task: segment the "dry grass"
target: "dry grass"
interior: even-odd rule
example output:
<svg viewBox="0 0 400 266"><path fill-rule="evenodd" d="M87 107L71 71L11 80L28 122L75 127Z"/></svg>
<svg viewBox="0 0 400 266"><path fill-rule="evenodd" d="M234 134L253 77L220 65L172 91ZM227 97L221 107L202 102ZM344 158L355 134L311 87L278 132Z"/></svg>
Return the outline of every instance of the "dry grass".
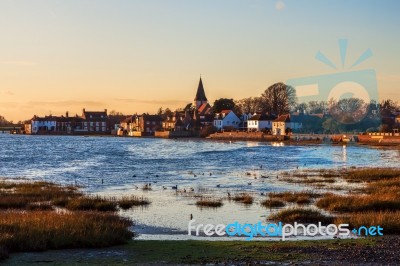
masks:
<svg viewBox="0 0 400 266"><path fill-rule="evenodd" d="M296 222L301 223L316 223L320 222L323 224L328 224L332 222L333 218L329 216L327 216L318 211L313 209L301 208L288 208L290 209L285 209L278 212L278 213L274 214L269 217L272 220L281 222L286 223L292 223Z"/></svg>
<svg viewBox="0 0 400 266"><path fill-rule="evenodd" d="M400 211L386 211L374 212L370 211L368 212L362 212L354 213L346 215L342 215L336 218L335 219L335 223L338 224L343 223L347 223L351 226L357 228L361 226L375 226L380 225L383 229L384 234L390 233L395 234L400 234Z"/></svg>
<svg viewBox="0 0 400 266"><path fill-rule="evenodd" d="M79 192L76 187L58 185L46 182L33 182L29 183L25 182L21 183L7 182L0 182L0 209L27 209L32 208L32 204L51 201L58 199L63 199L67 200L71 198L82 196L82 193Z"/></svg>
<svg viewBox="0 0 400 266"><path fill-rule="evenodd" d="M253 203L254 199L250 194L246 193L240 193L235 195L231 198L231 199L237 202L239 202L247 205L251 205Z"/></svg>
<svg viewBox="0 0 400 266"><path fill-rule="evenodd" d="M218 199L208 198L202 198L196 202L196 205L200 207L209 207L214 208L221 207L223 205L222 200Z"/></svg>
<svg viewBox="0 0 400 266"><path fill-rule="evenodd" d="M6 212L1 214L0 219L0 246L4 246L8 251L36 251L49 249L70 248L95 247L103 247L123 243L132 237L132 233L127 228L132 224L129 220L123 219L114 213L80 212L62 213L43 211L31 211L29 212Z"/></svg>
<svg viewBox="0 0 400 266"><path fill-rule="evenodd" d="M268 194L269 198L272 199L277 199L282 200L288 202L302 204L310 204L312 199L322 196L320 194L312 191L302 191L298 192L288 191L284 191L286 192L282 192L276 193L278 192L272 192Z"/></svg>
<svg viewBox="0 0 400 266"><path fill-rule="evenodd" d="M134 206L140 206L149 205L150 203L150 202L147 198L134 196L129 196L131 197L123 197L119 200L118 201L118 205L121 209L126 210Z"/></svg>
<svg viewBox="0 0 400 266"><path fill-rule="evenodd" d="M348 181L353 182L367 182L378 181L384 179L389 179L396 178L400 177L400 169L386 168L366 168L364 169L352 169L347 172L344 176L343 178Z"/></svg>
<svg viewBox="0 0 400 266"><path fill-rule="evenodd" d="M263 206L269 208L277 208L284 207L286 205L283 201L274 199L267 199L261 202L262 207Z"/></svg>
<svg viewBox="0 0 400 266"><path fill-rule="evenodd" d="M76 211L117 211L117 204L116 202L109 199L97 196L84 196L75 198L69 200L65 207L69 210Z"/></svg>
<svg viewBox="0 0 400 266"><path fill-rule="evenodd" d="M123 243L132 237L132 233L128 228L133 222L119 216L115 212L117 204L114 200L97 197L85 196L74 187L62 186L45 182L24 183L0 182L0 259L6 258L9 252L24 251L32 251L63 248L102 247ZM55 211L53 206L63 207L71 211Z"/></svg>
<svg viewBox="0 0 400 266"><path fill-rule="evenodd" d="M342 212L349 212L372 211L397 210L400 210L400 199L398 193L376 193L368 195L338 195L330 193L327 194L316 202L316 206L323 209L331 211Z"/></svg>

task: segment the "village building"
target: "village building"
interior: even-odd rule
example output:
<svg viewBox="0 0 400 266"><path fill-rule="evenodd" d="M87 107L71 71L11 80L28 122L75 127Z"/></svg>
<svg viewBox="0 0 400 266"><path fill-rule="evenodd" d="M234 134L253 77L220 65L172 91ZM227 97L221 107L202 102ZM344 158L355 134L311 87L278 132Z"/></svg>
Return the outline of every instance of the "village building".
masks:
<svg viewBox="0 0 400 266"><path fill-rule="evenodd" d="M154 132L162 129L163 123L162 125L163 120L161 116L160 115L156 115L142 114L144 115L137 116L135 117L135 121L136 131L142 132L145 135L154 135Z"/></svg>
<svg viewBox="0 0 400 266"><path fill-rule="evenodd" d="M208 102L201 77L200 78L199 83L196 94L193 104L194 108L193 115L192 120L193 118L192 125L193 127L199 129L205 126L213 125L214 117L213 111L211 106Z"/></svg>
<svg viewBox="0 0 400 266"><path fill-rule="evenodd" d="M31 120L24 125L26 134L104 134L109 133L108 124L108 118L106 108L104 111L88 112L83 108L82 116L78 116L78 115L70 117L67 111L65 116L51 116L39 117L35 115Z"/></svg>
<svg viewBox="0 0 400 266"><path fill-rule="evenodd" d="M240 120L238 116L231 110L223 110L219 113L215 114L215 119L214 117L213 125L218 129L216 130L221 130L238 129L241 121Z"/></svg>
<svg viewBox="0 0 400 266"><path fill-rule="evenodd" d="M299 116L292 116L289 114L284 114L286 115L281 115L276 119L273 121L272 126L272 134L275 135L288 135L292 133L293 131L298 130L302 128L302 124L299 118Z"/></svg>
<svg viewBox="0 0 400 266"><path fill-rule="evenodd" d="M162 123L162 126L163 130L168 131L182 131L186 129L183 120L184 118L182 114L181 113L176 111L165 119Z"/></svg>
<svg viewBox="0 0 400 266"><path fill-rule="evenodd" d="M271 131L273 122L276 118L275 116L263 113L264 114L256 114L249 119L248 119L247 123L247 127L248 131L253 131L251 132L258 131L266 131L270 132Z"/></svg>

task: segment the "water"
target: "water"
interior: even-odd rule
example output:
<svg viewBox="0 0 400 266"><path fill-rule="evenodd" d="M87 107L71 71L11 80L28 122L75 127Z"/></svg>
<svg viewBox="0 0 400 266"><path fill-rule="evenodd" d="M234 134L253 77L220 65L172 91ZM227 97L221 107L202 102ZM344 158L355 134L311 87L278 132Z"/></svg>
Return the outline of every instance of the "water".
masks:
<svg viewBox="0 0 400 266"><path fill-rule="evenodd" d="M227 191L247 191L257 196L262 192L305 189L302 185L290 184L275 178L282 171L301 169L338 168L355 166L360 167L399 167L400 151L397 149L381 149L362 146L338 146L326 145L304 146L286 146L280 143L236 142L223 142L199 140L176 140L140 138L87 137L67 136L35 136L0 134L0 176L7 178L25 178L35 180L45 180L65 184L81 184L87 192L103 195L117 196L126 195L146 195L153 203L147 208L132 209L120 213L133 219L136 223L135 231L140 233L140 238L145 239L157 237L180 238L187 233L187 225L191 213L199 223L229 223L235 220L253 223L264 221L269 214L275 210L268 210L257 204L262 197L257 197L256 203L248 207L224 200L224 206L218 209L200 209L195 205L196 199L174 191L171 187L177 185L179 189L200 189L204 195L210 194L220 197L226 195ZM145 183L151 183L153 190L146 193L140 189ZM257 178L261 175L270 176L266 180Z"/></svg>

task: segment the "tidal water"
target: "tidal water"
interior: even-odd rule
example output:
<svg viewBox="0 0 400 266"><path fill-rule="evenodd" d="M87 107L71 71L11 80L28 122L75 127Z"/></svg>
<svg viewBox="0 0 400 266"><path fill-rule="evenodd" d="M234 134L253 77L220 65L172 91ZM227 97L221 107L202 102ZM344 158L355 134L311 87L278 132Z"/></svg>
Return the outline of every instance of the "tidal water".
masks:
<svg viewBox="0 0 400 266"><path fill-rule="evenodd" d="M218 209L200 209L195 205L196 199L174 191L171 186L177 186L180 190L193 188L197 192L222 196L229 191L247 191L256 195L273 191L305 189L301 185L289 184L273 177L284 171L299 169L336 169L344 167L399 167L400 153L399 149L382 149L358 145L342 146L323 145L303 146L286 146L281 143L231 142L200 140L171 140L167 139L63 136L35 136L0 134L0 176L7 179L24 178L34 180L44 180L59 183L80 185L89 193L112 196L131 195L143 195L152 201L151 206L122 212L122 214L131 218L136 222L135 230L141 239L156 238L180 238L187 234L187 225L191 214L200 223L228 223L234 220L253 223L266 219L271 210L267 210L256 203L250 206L245 206L224 200L224 206ZM144 184L151 184L152 191L145 192L140 189ZM255 178L262 175L271 177L267 179Z"/></svg>

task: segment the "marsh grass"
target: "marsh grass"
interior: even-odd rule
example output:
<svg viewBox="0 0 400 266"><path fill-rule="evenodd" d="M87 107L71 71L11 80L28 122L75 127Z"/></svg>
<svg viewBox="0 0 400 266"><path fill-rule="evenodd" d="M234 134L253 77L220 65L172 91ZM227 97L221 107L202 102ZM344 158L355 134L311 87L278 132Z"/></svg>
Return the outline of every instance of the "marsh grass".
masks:
<svg viewBox="0 0 400 266"><path fill-rule="evenodd" d="M81 196L83 197L79 197L71 199L68 202L65 206L66 209L74 211L111 211L109 212L117 211L117 203L113 200L98 196Z"/></svg>
<svg viewBox="0 0 400 266"><path fill-rule="evenodd" d="M314 199L321 196L321 194L311 191L304 191L296 192L290 191L286 191L284 192L272 192L268 194L269 198L272 199L277 199L288 202L292 203L303 204L309 204Z"/></svg>
<svg viewBox="0 0 400 266"><path fill-rule="evenodd" d="M40 251L48 249L71 248L96 247L103 247L117 244L121 244L132 237L132 233L126 228L133 224L128 220L122 218L114 213L82 212L76 212L62 213L43 211L30 211L28 212L6 212L1 214L0 219L0 233L1 231L0 246L4 247L9 251Z"/></svg>
<svg viewBox="0 0 400 266"><path fill-rule="evenodd" d="M364 168L360 169L351 169L342 177L346 180L350 182L367 182L378 181L384 179L389 179L396 178L400 177L400 169L386 168Z"/></svg>
<svg viewBox="0 0 400 266"><path fill-rule="evenodd" d="M316 202L316 206L323 209L331 211L340 212L349 212L372 211L397 210L400 210L400 199L397 193L376 193L369 195L339 195L330 193L327 194Z"/></svg>
<svg viewBox="0 0 400 266"><path fill-rule="evenodd" d="M269 208L277 208L284 207L286 205L283 201L275 199L267 199L261 202L262 207L263 206Z"/></svg>
<svg viewBox="0 0 400 266"><path fill-rule="evenodd" d="M123 197L117 201L118 205L121 209L126 210L131 208L134 206L142 206L149 205L150 203L150 202L147 198L134 196L129 196L131 197Z"/></svg>
<svg viewBox="0 0 400 266"><path fill-rule="evenodd" d="M10 252L25 251L35 251L48 249L94 247L104 247L123 243L132 237L132 232L127 228L133 224L130 220L118 216L115 211L117 205L116 200L84 195L75 187L58 185L46 182L18 183L8 182L0 182L0 259L6 258ZM54 207L63 207L61 210Z"/></svg>
<svg viewBox="0 0 400 266"><path fill-rule="evenodd" d="M400 211L380 211L378 212L370 211L367 212L360 212L342 215L336 217L334 222L337 224L346 223L350 224L351 227L357 228L361 226L376 226L378 225L382 227L384 234L400 234Z"/></svg>
<svg viewBox="0 0 400 266"><path fill-rule="evenodd" d="M292 223L296 222L301 223L316 223L320 222L323 224L328 224L332 222L333 218L330 216L325 215L320 212L320 211L308 208L287 208L289 209L284 209L270 216L269 219L276 221L279 221L285 223Z"/></svg>
<svg viewBox="0 0 400 266"><path fill-rule="evenodd" d="M222 200L218 199L210 198L202 198L196 202L196 205L200 207L207 207L214 208L221 207L223 205Z"/></svg>
<svg viewBox="0 0 400 266"><path fill-rule="evenodd" d="M253 196L248 193L238 193L240 194L236 194L232 197L230 198L234 201L239 202L247 205L251 205L252 204L254 200Z"/></svg>

